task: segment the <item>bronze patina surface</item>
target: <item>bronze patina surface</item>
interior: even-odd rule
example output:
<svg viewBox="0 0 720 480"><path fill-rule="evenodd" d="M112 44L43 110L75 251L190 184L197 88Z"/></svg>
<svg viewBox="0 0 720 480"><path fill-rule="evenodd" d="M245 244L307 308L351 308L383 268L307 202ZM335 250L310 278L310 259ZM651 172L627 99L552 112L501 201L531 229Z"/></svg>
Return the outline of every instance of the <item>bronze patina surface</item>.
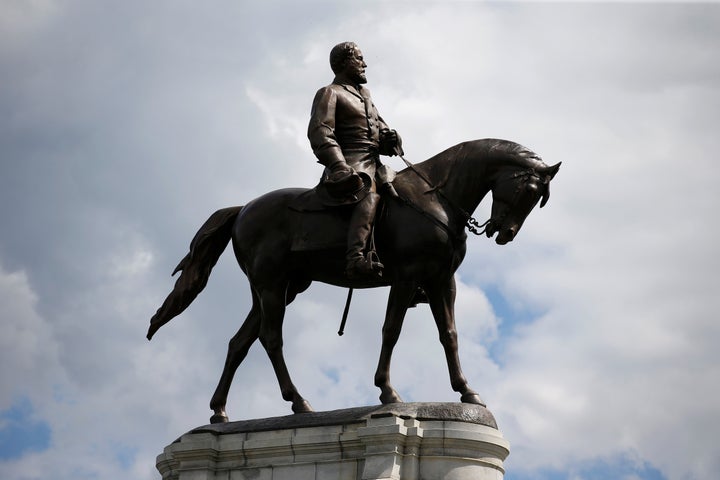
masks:
<svg viewBox="0 0 720 480"><path fill-rule="evenodd" d="M318 158L331 172L338 161L342 175L368 175L372 183L365 198L372 198L372 216L359 204L322 208L323 201L311 201L318 189L287 188L270 192L241 206L225 208L212 214L192 240L189 252L173 272L182 272L170 294L152 318L146 338L150 339L161 326L184 311L205 287L212 269L230 241L239 264L251 284L252 308L236 335L230 340L225 366L210 404L213 423L227 422L226 403L233 376L254 342L259 340L267 353L276 374L283 398L291 403L295 414L313 411L293 383L283 353L282 326L286 307L314 281L350 288L391 287L382 334L382 347L374 379L383 405L403 402L389 380L392 351L399 337L408 308L416 303L419 290L425 295L435 321L448 366L451 388L460 394L461 402L485 406L479 395L470 388L460 366L454 308L456 290L454 274L466 254L466 227L475 232L472 213L487 194L492 192L491 218L484 224L484 232L501 246L513 240L536 205L544 206L549 197L549 185L561 165L548 166L532 151L512 141L493 139L474 140L455 145L425 161L399 172L383 196L375 192L377 184L391 179L378 175L379 161L373 160L374 171L364 163L376 143L382 148L382 130L373 129L361 155L353 158L345 138L354 138L355 132L339 132L341 140L331 147L314 138L316 130L312 119L309 133ZM374 221L374 247L366 272L348 269L348 251L332 241L322 246L316 238L338 239L348 234L349 244L366 248L367 234L378 207L380 213ZM356 46L351 48L358 76L364 73L364 63ZM353 102L355 95L336 83L332 88ZM385 144L402 156L397 134ZM365 110L365 122L376 119L374 108ZM333 221L309 220L310 215L324 215ZM364 212L362 221L357 221L357 211ZM322 99L328 94L322 89L317 95ZM317 96L314 110L321 108Z"/></svg>

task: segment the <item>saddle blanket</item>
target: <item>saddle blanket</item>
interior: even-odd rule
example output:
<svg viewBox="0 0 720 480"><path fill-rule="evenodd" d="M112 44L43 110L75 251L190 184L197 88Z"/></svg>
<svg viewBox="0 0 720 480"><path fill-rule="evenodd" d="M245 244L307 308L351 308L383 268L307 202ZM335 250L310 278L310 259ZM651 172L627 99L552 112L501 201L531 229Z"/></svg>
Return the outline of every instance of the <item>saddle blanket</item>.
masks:
<svg viewBox="0 0 720 480"><path fill-rule="evenodd" d="M347 231L353 205L334 206L330 207L324 204L322 200L313 189L299 195L289 206L293 213L295 227L291 247L291 251L309 251L344 248L347 244Z"/></svg>

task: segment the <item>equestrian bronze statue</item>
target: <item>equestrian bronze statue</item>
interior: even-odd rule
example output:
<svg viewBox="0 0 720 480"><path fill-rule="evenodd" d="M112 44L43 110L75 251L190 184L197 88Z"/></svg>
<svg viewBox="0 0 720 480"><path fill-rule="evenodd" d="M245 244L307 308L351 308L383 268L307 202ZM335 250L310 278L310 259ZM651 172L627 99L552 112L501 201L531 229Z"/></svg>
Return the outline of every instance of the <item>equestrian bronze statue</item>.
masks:
<svg viewBox="0 0 720 480"><path fill-rule="evenodd" d="M391 287L382 334L382 346L374 382L381 390L380 399L383 404L403 401L390 383L390 366L392 351L399 337L405 315L419 287L425 291L444 348L453 390L459 392L462 402L484 404L479 395L469 387L460 367L454 315L455 287L454 274L464 258L467 237L464 231L473 212L486 195L492 191L491 217L485 226L485 234L501 245L512 241L537 203L542 207L549 199L549 184L561 165L547 166L535 153L513 142L493 139L483 139L458 144L417 165L400 171L392 183L398 196L386 196L375 221L374 241L377 254L384 266L382 276L350 278L345 273L346 234L351 214L343 211L343 206L325 208L313 189L290 188L273 191L251 201L244 206L226 208L213 213L192 239L189 252L174 271L181 272L173 290L151 320L147 338L151 338L160 327L185 310L206 285L213 267L231 239L237 261L251 284L252 307L244 323L229 343L227 358L216 390L210 402L213 423L227 421L226 400L234 374L255 341L259 339L269 357L279 382L282 395L296 413L312 411L310 404L301 396L292 381L283 356L282 326L286 307L314 281L352 288Z"/></svg>
<svg viewBox="0 0 720 480"><path fill-rule="evenodd" d="M213 423L227 422L226 403L233 376L254 342L259 339L271 361L284 399L291 402L295 414L313 410L293 384L283 354L282 326L286 307L314 281L350 288L343 324L353 289L391 286L382 334L382 346L375 377L383 405L403 401L390 383L390 361L407 309L421 302L429 303L444 348L452 386L463 402L484 405L479 395L469 387L460 367L454 315L455 287L454 274L466 254L466 227L476 234L485 233L501 245L511 242L536 204L545 205L549 197L549 184L561 165L548 166L536 154L516 143L494 139L476 140L458 144L421 163L396 173L379 162L379 155L403 155L400 136L381 119L364 84L366 63L358 46L347 41L334 47L329 59L336 78L316 93L307 132L314 154L325 169L319 184L313 189L290 188L270 192L240 207L229 207L213 213L193 238L189 252L172 273L182 272L173 290L149 322L148 339L163 325L184 311L205 287L212 269L231 239L236 259L251 284L252 307L245 321L229 344L225 366L210 404ZM490 219L481 226L470 215L490 191L493 199Z"/></svg>

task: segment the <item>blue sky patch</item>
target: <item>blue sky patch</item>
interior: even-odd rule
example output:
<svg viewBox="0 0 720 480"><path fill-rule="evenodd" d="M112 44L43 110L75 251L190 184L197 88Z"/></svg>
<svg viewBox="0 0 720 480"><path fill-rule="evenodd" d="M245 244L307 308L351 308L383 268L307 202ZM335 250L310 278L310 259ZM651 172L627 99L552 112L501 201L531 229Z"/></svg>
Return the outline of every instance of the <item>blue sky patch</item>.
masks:
<svg viewBox="0 0 720 480"><path fill-rule="evenodd" d="M338 384L340 380L340 374L337 368L333 367L329 367L327 368L323 368L321 372L335 384Z"/></svg>
<svg viewBox="0 0 720 480"><path fill-rule="evenodd" d="M568 480L579 478L586 480L601 480L631 478L641 480L668 480L661 472L650 464L630 455L620 455L608 459L604 459L586 462L570 466L564 470L544 469L531 472L520 472L506 471L505 480Z"/></svg>
<svg viewBox="0 0 720 480"><path fill-rule="evenodd" d="M490 284L479 287L485 294L491 304L496 315L502 320L499 326L500 337L511 334L512 330L518 325L526 324L531 322L543 313L530 309L525 306L515 305L510 301L505 296L497 285Z"/></svg>
<svg viewBox="0 0 720 480"><path fill-rule="evenodd" d="M489 301L496 316L499 320L498 329L498 338L501 339L488 345L488 352L493 360L499 365L503 365L503 349L506 345L505 340L512 336L514 329L520 325L528 324L544 314L539 310L534 310L529 308L525 305L514 304L508 300L497 285L490 284L480 286Z"/></svg>
<svg viewBox="0 0 720 480"><path fill-rule="evenodd" d="M34 409L30 401L24 398L15 402L10 409L0 412L0 460L7 460L19 458L29 452L40 452L49 448L50 444L51 432L50 426L45 422L34 418Z"/></svg>
<svg viewBox="0 0 720 480"><path fill-rule="evenodd" d="M138 447L120 446L116 447L116 452L115 456L117 461L124 470L130 469L133 465L135 461L136 456L138 452Z"/></svg>

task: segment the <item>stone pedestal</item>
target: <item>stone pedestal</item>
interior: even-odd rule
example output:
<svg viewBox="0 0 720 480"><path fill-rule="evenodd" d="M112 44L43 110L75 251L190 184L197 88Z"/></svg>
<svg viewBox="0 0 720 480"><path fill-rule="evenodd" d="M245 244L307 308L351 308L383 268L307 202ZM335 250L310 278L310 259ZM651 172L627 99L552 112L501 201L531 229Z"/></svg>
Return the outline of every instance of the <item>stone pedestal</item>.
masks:
<svg viewBox="0 0 720 480"><path fill-rule="evenodd" d="M498 480L504 477L503 462L509 453L509 444L498 430L492 414L484 407L458 403L409 403L348 409L203 426L187 433L167 447L157 458L157 467L164 480L444 480Z"/></svg>

